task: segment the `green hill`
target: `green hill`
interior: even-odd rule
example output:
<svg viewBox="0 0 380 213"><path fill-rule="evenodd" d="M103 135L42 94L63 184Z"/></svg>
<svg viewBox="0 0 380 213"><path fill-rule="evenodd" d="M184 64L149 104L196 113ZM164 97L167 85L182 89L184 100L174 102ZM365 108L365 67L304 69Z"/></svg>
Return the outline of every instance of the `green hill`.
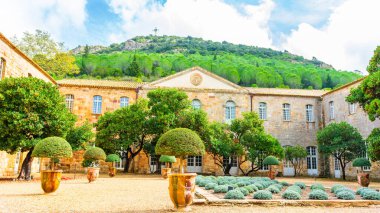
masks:
<svg viewBox="0 0 380 213"><path fill-rule="evenodd" d="M300 56L294 55L286 51L282 52L269 49L243 45L237 45L226 42L220 42L206 41L201 38L169 36L139 36L125 42L117 44L113 44L108 47L96 46L80 46L73 50L78 65L81 71L77 77L83 78L124 79L131 79L147 81L151 81L183 70L195 66L200 66L235 83L244 86L299 88L312 88L316 89L327 88L333 88L352 81L360 77L357 73L345 71L337 71L331 66L317 59L307 60ZM139 70L132 69L132 61L136 55L136 62Z"/></svg>

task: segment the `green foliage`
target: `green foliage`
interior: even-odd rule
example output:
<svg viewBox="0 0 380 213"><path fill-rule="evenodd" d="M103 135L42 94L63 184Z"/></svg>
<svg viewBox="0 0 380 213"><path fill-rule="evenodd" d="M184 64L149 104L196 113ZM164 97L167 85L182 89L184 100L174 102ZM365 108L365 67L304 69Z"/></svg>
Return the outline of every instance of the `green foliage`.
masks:
<svg viewBox="0 0 380 213"><path fill-rule="evenodd" d="M226 193L228 190L228 185L217 185L219 186L215 186L214 189L214 193Z"/></svg>
<svg viewBox="0 0 380 213"><path fill-rule="evenodd" d="M157 154L166 155L172 155L178 157L184 157L190 155L198 156L199 155L203 155L205 152L205 148L204 144L199 136L193 131L189 129L185 128L178 128L170 130L161 136L156 146L155 150Z"/></svg>
<svg viewBox="0 0 380 213"><path fill-rule="evenodd" d="M272 185L276 187L281 191L282 190L284 186L280 184L274 184Z"/></svg>
<svg viewBox="0 0 380 213"><path fill-rule="evenodd" d="M0 81L0 149L12 153L18 150L24 152L29 150L40 140L52 136L64 137L67 132L75 123L75 116L69 112L65 105L64 99L60 94L56 86L52 84L36 78L6 78Z"/></svg>
<svg viewBox="0 0 380 213"><path fill-rule="evenodd" d="M252 185L256 186L259 190L263 190L264 188L265 187L261 184L259 183L255 183Z"/></svg>
<svg viewBox="0 0 380 213"><path fill-rule="evenodd" d="M336 194L336 195L338 199L349 200L353 200L355 199L355 195L352 193L348 191L342 191Z"/></svg>
<svg viewBox="0 0 380 213"><path fill-rule="evenodd" d="M307 155L306 149L303 147L299 145L295 145L297 146L286 146L284 150L285 158L288 161L292 164L295 170L295 176L300 174L303 168L303 162Z"/></svg>
<svg viewBox="0 0 380 213"><path fill-rule="evenodd" d="M205 185L205 189L208 190L214 189L217 185L218 187L218 184L214 183L209 183Z"/></svg>
<svg viewBox="0 0 380 213"><path fill-rule="evenodd" d="M348 102L353 103L357 102L364 110L368 114L370 121L374 121L375 119L380 117L380 93L377 91L380 91L380 71L379 67L380 61L380 46L377 46L371 59L368 67L367 68L369 75L362 81L360 85L356 88L351 89L350 95L346 99Z"/></svg>
<svg viewBox="0 0 380 213"><path fill-rule="evenodd" d="M240 191L242 190L236 189L235 190L231 190L226 193L224 197L226 199L244 199L245 195Z"/></svg>
<svg viewBox="0 0 380 213"><path fill-rule="evenodd" d="M352 166L355 167L362 167L366 166L370 167L371 165L370 161L366 158L357 158L352 161Z"/></svg>
<svg viewBox="0 0 380 213"><path fill-rule="evenodd" d="M57 52L51 57L47 57L49 56L39 54L34 56L33 59L36 63L49 73L52 76L56 78L62 78L68 75L72 75L77 74L80 72L79 68L75 62L75 58L71 53L67 52Z"/></svg>
<svg viewBox="0 0 380 213"><path fill-rule="evenodd" d="M374 161L380 161L380 128L374 128L371 133L368 137L367 140L368 150L368 154L371 160Z"/></svg>
<svg viewBox="0 0 380 213"><path fill-rule="evenodd" d="M255 199L264 200L271 200L272 198L272 193L266 190L260 190L258 191L253 194L253 198Z"/></svg>
<svg viewBox="0 0 380 213"><path fill-rule="evenodd" d="M107 156L105 160L107 162L120 162L121 159L120 159L119 155L115 154L111 154L107 155Z"/></svg>
<svg viewBox="0 0 380 213"><path fill-rule="evenodd" d="M142 74L136 60L136 55L134 55L132 63L130 64L127 70L127 73L131 76L140 77Z"/></svg>
<svg viewBox="0 0 380 213"><path fill-rule="evenodd" d="M276 194L280 192L279 188L273 185L270 186L266 189L272 193L275 193Z"/></svg>
<svg viewBox="0 0 380 213"><path fill-rule="evenodd" d="M341 122L339 123L332 123L323 129L318 131L317 135L318 145L319 151L324 154L332 155L339 161L342 168L343 179L345 179L345 169L347 164L353 160L356 156L360 156L365 150L365 144L360 134L357 129L353 127L349 124L345 122Z"/></svg>
<svg viewBox="0 0 380 213"><path fill-rule="evenodd" d="M305 189L306 187L305 183L301 182L295 182L294 185L300 187L301 189Z"/></svg>
<svg viewBox="0 0 380 213"><path fill-rule="evenodd" d="M302 190L299 186L295 185L291 185L293 186L289 186L286 190L289 190L294 191L300 194L302 193Z"/></svg>
<svg viewBox="0 0 380 213"><path fill-rule="evenodd" d="M248 186L251 187L254 191L258 191L259 189L255 184L252 184Z"/></svg>
<svg viewBox="0 0 380 213"><path fill-rule="evenodd" d="M289 182L283 181L279 183L283 186L289 186L291 184L287 183Z"/></svg>
<svg viewBox="0 0 380 213"><path fill-rule="evenodd" d="M172 163L176 162L176 160L175 156L161 155L159 159L159 162L165 162Z"/></svg>
<svg viewBox="0 0 380 213"><path fill-rule="evenodd" d="M65 139L58 137L48 137L38 142L35 146L32 155L32 157L36 157L55 158L68 158L72 157L72 149L70 145Z"/></svg>
<svg viewBox="0 0 380 213"><path fill-rule="evenodd" d="M83 168L84 167L90 167L91 166L93 161L92 160L84 159L81 164Z"/></svg>
<svg viewBox="0 0 380 213"><path fill-rule="evenodd" d="M310 189L312 190L316 190L316 189L320 190L325 191L325 187L321 184L320 183L316 183L316 184L311 185Z"/></svg>
<svg viewBox="0 0 380 213"><path fill-rule="evenodd" d="M266 165L279 165L279 162L277 158L273 156L268 156L263 160L263 164Z"/></svg>
<svg viewBox="0 0 380 213"><path fill-rule="evenodd" d="M365 187L361 188L357 191L358 195L359 193L361 197L364 197L365 194L369 192L375 191L377 190L370 188Z"/></svg>
<svg viewBox="0 0 380 213"><path fill-rule="evenodd" d="M89 122L85 122L84 124L80 126L72 127L68 132L66 136L66 140L69 142L73 149L74 150L78 150L85 149L85 148L94 137L95 134L94 134L92 130L93 126Z"/></svg>
<svg viewBox="0 0 380 213"><path fill-rule="evenodd" d="M308 197L310 198L308 199L317 200L328 200L328 194L324 191L317 189L318 190L313 190L309 193Z"/></svg>
<svg viewBox="0 0 380 213"><path fill-rule="evenodd" d="M380 192L374 191L375 190L371 191L365 191L365 194L364 192L362 198L366 200L380 200Z"/></svg>
<svg viewBox="0 0 380 213"><path fill-rule="evenodd" d="M282 198L289 200L299 200L301 199L301 195L297 192L292 190L287 190L282 194Z"/></svg>
<svg viewBox="0 0 380 213"><path fill-rule="evenodd" d="M342 187L337 189L334 191L334 195L335 193L336 195L340 193L341 192L345 191L350 193L355 194L355 192L354 191L350 189L345 187Z"/></svg>
<svg viewBox="0 0 380 213"><path fill-rule="evenodd" d="M253 191L257 191L253 189L255 188L251 185L244 186L244 188L250 193L255 192Z"/></svg>
<svg viewBox="0 0 380 213"><path fill-rule="evenodd" d="M89 147L84 153L83 158L87 160L95 161L100 160L104 160L106 159L106 155L103 149L102 149L98 147Z"/></svg>
<svg viewBox="0 0 380 213"><path fill-rule="evenodd" d="M240 187L236 189L242 192L240 193L243 193L244 196L246 196L250 193L249 190L244 187Z"/></svg>
<svg viewBox="0 0 380 213"><path fill-rule="evenodd" d="M335 193L336 190L340 188L344 188L344 186L340 184L334 184L331 188L331 193Z"/></svg>

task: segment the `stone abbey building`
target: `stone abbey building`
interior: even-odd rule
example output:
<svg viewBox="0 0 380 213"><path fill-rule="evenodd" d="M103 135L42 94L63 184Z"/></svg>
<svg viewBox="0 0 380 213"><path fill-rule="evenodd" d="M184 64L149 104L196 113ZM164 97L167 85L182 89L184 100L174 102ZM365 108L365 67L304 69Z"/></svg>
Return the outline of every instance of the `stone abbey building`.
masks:
<svg viewBox="0 0 380 213"><path fill-rule="evenodd" d="M213 121L229 122L235 118L241 117L242 112L252 111L257 112L264 123L266 131L278 139L283 146L290 146L299 144L307 150L308 155L305 160L303 175L316 176L328 176L340 178L341 174L340 166L333 157L324 158L320 156L317 147L316 132L330 123L345 121L357 128L365 139L375 127L380 127L378 120L371 122L361 108L356 104L350 104L345 101L345 97L349 94L350 89L360 84L361 79L331 91L319 90L260 88L248 88L237 85L199 67L191 68L153 82L145 83L122 81L71 79L55 81L9 42L4 42L5 37L1 36L0 55L2 62L0 69L1 77L29 76L29 74L17 74L17 70L30 70L31 76L42 78L52 83L57 84L61 94L66 98L66 104L72 113L78 116L78 124L87 120L92 123L96 122L102 114L132 104L139 98L146 98L148 91L158 88L176 88L186 92L194 108L199 108L207 112L209 119ZM187 160L187 171L191 172L215 174L222 174L222 170L215 163L211 155L207 154L203 156L189 156ZM142 152L133 159L132 172L147 174L156 171L156 158ZM22 159L22 153L10 156L4 152L0 152L0 175L14 175L19 167L17 163ZM279 167L280 175L289 176L294 175L294 169L289 162L284 161ZM64 161L69 165L67 170L71 171L74 164L76 169L81 156L77 153L73 159L68 159ZM233 161L233 167L230 171L231 175L239 175L238 158L233 157L224 160ZM371 170L371 177L380 178L380 167L374 162L372 167L365 169ZM356 177L356 169L348 165L346 173L348 177ZM10 65L18 63L33 67L29 69ZM124 164L120 162L117 166L122 169ZM260 172L264 172L269 168L263 167ZM34 162L38 171L38 161Z"/></svg>

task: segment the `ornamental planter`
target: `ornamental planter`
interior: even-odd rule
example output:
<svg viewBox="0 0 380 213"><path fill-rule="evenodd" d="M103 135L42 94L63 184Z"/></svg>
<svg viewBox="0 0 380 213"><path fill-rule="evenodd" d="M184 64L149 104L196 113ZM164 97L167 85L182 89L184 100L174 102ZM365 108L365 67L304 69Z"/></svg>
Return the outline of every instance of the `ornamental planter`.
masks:
<svg viewBox="0 0 380 213"><path fill-rule="evenodd" d="M60 185L61 179L62 170L53 170L55 171L49 170L44 170L46 171L41 171L41 186L44 192L47 193L51 193L56 191Z"/></svg>
<svg viewBox="0 0 380 213"><path fill-rule="evenodd" d="M196 173L179 173L177 174L168 174L169 182L169 192L171 200L176 208L177 211L189 211L191 210L190 205L192 204L195 192L195 179L197 175Z"/></svg>
<svg viewBox="0 0 380 213"><path fill-rule="evenodd" d="M110 177L114 177L116 175L117 171L118 170L114 167L110 167L109 169L109 173L108 173Z"/></svg>
<svg viewBox="0 0 380 213"><path fill-rule="evenodd" d="M361 185L363 187L368 187L370 183L369 173L358 173L357 176L358 181L359 185Z"/></svg>
<svg viewBox="0 0 380 213"><path fill-rule="evenodd" d="M98 178L99 174L99 172L100 168L94 167L88 167L87 174L87 178L89 182L90 183L94 181Z"/></svg>
<svg viewBox="0 0 380 213"><path fill-rule="evenodd" d="M270 169L268 173L268 177L272 180L274 180L276 175L276 171L272 169Z"/></svg>
<svg viewBox="0 0 380 213"><path fill-rule="evenodd" d="M164 179L167 179L169 174L171 173L171 168L161 168L161 174Z"/></svg>

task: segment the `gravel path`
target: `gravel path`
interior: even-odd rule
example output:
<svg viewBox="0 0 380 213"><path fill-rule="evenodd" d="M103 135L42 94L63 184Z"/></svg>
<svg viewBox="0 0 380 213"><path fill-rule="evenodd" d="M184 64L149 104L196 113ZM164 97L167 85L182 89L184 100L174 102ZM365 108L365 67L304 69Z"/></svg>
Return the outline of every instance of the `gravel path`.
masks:
<svg viewBox="0 0 380 213"><path fill-rule="evenodd" d="M163 180L160 176L140 175L119 175L119 177L109 178L106 176L102 176L95 182L89 184L82 174L78 179L62 181L59 189L55 193L46 195L43 192L38 181L26 182L5 182L0 181L0 213L17 212L167 212L172 211L173 207L167 191L168 185L168 180ZM217 206L193 206L193 212L221 212L225 213L234 212L273 212L277 213L282 212L306 212L310 213L317 212L332 212L336 213L340 212L344 213L355 212L380 212L380 208L376 207L366 208L340 208L286 207L273 207L269 208L257 207Z"/></svg>

